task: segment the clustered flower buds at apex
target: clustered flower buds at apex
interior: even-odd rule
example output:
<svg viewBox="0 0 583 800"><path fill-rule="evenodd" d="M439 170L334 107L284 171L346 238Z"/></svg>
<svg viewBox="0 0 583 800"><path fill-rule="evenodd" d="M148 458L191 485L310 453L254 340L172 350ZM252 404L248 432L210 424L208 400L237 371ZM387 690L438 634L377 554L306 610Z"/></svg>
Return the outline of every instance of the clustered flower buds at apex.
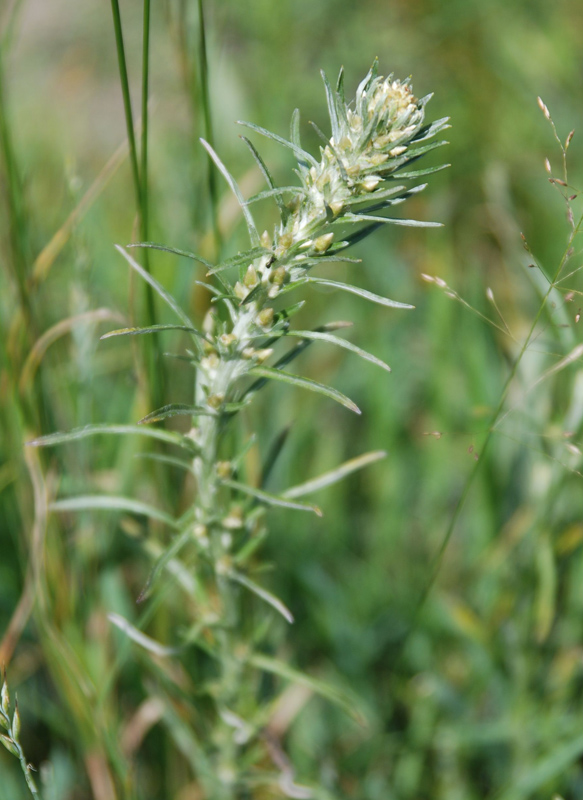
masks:
<svg viewBox="0 0 583 800"><path fill-rule="evenodd" d="M299 166L305 194L295 197L288 207L292 212L279 231L279 244L283 241L300 244L309 238L315 224L326 219L329 214L336 218L349 211L352 204L368 194L372 200L375 192L381 189L384 181L405 164L421 153L409 152L409 147L429 138L446 127L447 120L439 120L432 125L424 126L425 105L432 95L419 99L413 93L409 80L402 81L377 75L376 61L368 74L358 87L354 103L349 106L344 99L341 74L337 90L333 90L325 78L332 129L332 135L325 146L321 147L321 161Z"/></svg>

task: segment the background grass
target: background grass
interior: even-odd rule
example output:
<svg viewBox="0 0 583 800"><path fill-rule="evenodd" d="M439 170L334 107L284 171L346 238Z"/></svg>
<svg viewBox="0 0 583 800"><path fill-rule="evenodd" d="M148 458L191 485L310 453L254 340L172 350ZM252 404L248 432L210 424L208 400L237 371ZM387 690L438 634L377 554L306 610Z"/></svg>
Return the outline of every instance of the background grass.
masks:
<svg viewBox="0 0 583 800"><path fill-rule="evenodd" d="M343 63L351 92L377 54L382 72L413 76L418 95L432 91L431 116L452 115L447 171L434 176L426 193L409 202L407 216L443 221L440 231L383 230L360 245L361 266L334 265L334 276L417 306L414 312L390 311L324 291L313 296L298 326L348 318L356 322L351 338L392 365L391 376L324 348L310 348L299 365L305 374L332 381L364 410L358 419L309 396L270 386L247 424L258 425L263 452L283 425L293 424L271 487L300 482L368 449L386 448L388 459L318 496L325 520L270 513L270 581L297 618L291 631L275 631L284 654L313 673L353 688L362 698L370 724L364 730L321 700L290 696L286 747L300 779L318 780L337 796L370 800L528 800L561 792L566 800L583 796L583 649L583 534L580 454L566 448L581 441L583 383L577 363L526 390L580 340L579 295L553 294L508 395L509 415L497 430L445 555L435 586L418 618L414 614L503 386L567 241L564 205L546 178L545 155L560 175L559 151L535 98L542 95L562 137L580 127L582 6L574 0L557 2L320 0L224 2L205 4L209 83L215 147L250 195L260 183L234 122L243 117L285 135L293 106L322 126L325 115L319 67L333 75ZM139 622L135 601L148 569L139 545L144 523L121 515L51 516L46 533L33 508L33 479L40 497L43 473L51 492L132 491L146 501L160 495L161 476L135 458L141 443L91 440L25 459L22 442L34 435L95 422L134 422L150 409L149 356L125 341L98 342L116 318L147 320L146 298L112 247L139 237L130 161L122 153L126 134L110 8L97 0L24 0L3 6L0 60L1 215L0 372L0 632L12 688L19 692L27 757L53 775L47 798L200 798L179 716L160 712L153 699L160 691L192 693L162 662L152 678L135 650L106 623L111 610ZM219 183L219 214L214 233L207 160L197 140L205 132L198 18L195 3L152 3L150 55L149 238L210 255L234 253L246 241L235 204ZM127 0L120 3L135 119L141 114L142 3ZM208 300L193 289L193 264L154 252L149 265L158 279L201 316ZM419 277L436 273L476 308L501 323L484 292L490 286L516 342ZM166 359L167 402L188 402L193 376L178 361ZM12 758L1 753L0 799L13 800L26 792ZM268 141L261 152L284 184L291 161ZM32 620L13 637L9 620L35 596ZM570 181L581 183L581 146L576 132L570 151ZM162 500L185 503L178 475L171 473ZM61 321L79 315L52 343L40 337ZM158 614L150 629L163 635L171 610ZM167 334L162 349L179 351L182 340ZM579 272L564 285L580 290ZM524 252L521 230L537 258ZM567 270L578 268L576 248ZM305 141L318 144L304 124Z"/></svg>

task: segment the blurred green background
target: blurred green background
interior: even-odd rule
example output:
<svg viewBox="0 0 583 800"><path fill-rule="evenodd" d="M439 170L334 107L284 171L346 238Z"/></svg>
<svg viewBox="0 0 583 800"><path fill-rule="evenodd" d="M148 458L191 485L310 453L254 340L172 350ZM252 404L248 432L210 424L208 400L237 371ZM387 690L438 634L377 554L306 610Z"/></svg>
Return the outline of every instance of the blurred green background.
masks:
<svg viewBox="0 0 583 800"><path fill-rule="evenodd" d="M430 117L451 116L450 145L430 158L451 162L406 209L406 216L443 222L441 230L384 229L357 246L362 265L330 265L329 274L417 307L411 312L383 309L347 295L316 291L297 322L301 328L340 318L355 321L350 338L392 365L391 376L328 349L309 348L297 368L350 394L364 412L360 418L287 388L269 387L248 419L264 451L282 426L294 423L270 486L275 490L305 480L369 449L387 449L388 459L317 496L324 520L271 513L267 553L274 571L264 577L296 615L296 626L281 635L281 650L295 664L357 692L370 723L363 729L320 699L299 697L284 742L299 779L319 781L335 796L363 800L517 800L583 797L583 495L581 491L583 378L579 364L546 375L581 339L579 271L554 291L508 394L505 418L493 437L426 603L415 616L444 536L511 368L565 247L569 231L563 202L545 172L544 157L562 177L560 152L535 97L547 102L562 141L575 128L569 155L569 184L581 182L580 120L583 95L583 6L575 0L489 0L300 0L208 1L205 6L215 147L249 195L262 187L234 121L245 118L286 136L293 107L301 108L305 142L319 146L306 121L326 122L320 67L333 77L344 64L349 97L377 55L382 73L411 78L418 97L434 91ZM114 610L135 618L135 595L148 567L136 544L138 521L86 513L74 519L52 517L42 546L32 500L44 474L49 492L135 491L146 500L161 487L135 456L143 444L92 440L41 454L23 452L27 437L95 422L134 422L149 410L139 349L126 342L99 342L99 335L124 320L144 321L142 294L112 244L135 240L135 202L128 159L123 154L125 128L110 5L94 0L4 0L1 10L0 385L0 651L21 706L27 758L44 769L48 800L128 798L121 775L130 770L142 798L202 799L185 759L153 723L133 740L130 722L149 694L139 657L110 631L105 614ZM189 0L153 3L151 68L150 173L151 240L212 254L207 159L197 139L206 131L200 112L197 9ZM207 303L191 282L205 273L190 262L159 253L151 259L154 275L200 317ZM141 2L121 2L136 117L141 63ZM236 205L219 183L224 256L246 245ZM166 402L188 402L193 377L180 361L167 359ZM26 796L16 760L0 752L0 800ZM280 183L289 183L290 157L271 142L257 143ZM498 329L419 276L437 274ZM168 334L163 349L179 353L184 343ZM99 779L112 763L116 789ZM566 271L579 268L577 241ZM27 624L27 603L36 593L37 603ZM266 227L275 219L267 205L262 211ZM490 286L504 321L485 294ZM535 256L524 251L521 230Z"/></svg>

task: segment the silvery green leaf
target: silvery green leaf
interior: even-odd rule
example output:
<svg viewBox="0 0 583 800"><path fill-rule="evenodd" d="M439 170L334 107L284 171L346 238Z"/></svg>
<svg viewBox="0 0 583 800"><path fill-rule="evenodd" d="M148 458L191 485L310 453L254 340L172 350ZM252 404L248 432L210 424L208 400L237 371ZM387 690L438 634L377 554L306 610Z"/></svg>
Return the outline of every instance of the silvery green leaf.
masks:
<svg viewBox="0 0 583 800"><path fill-rule="evenodd" d="M296 503L290 500L250 486L241 482L229 479L225 479L220 482L230 488L252 497L267 505L282 507L297 510L313 512L319 516L323 516L321 510L316 506L310 504Z"/></svg>
<svg viewBox="0 0 583 800"><path fill-rule="evenodd" d="M190 541L192 541L192 536L190 527L179 535L175 537L171 544L160 553L149 575L145 585L137 599L138 603L142 602L147 596L152 586L164 568L169 565L184 546ZM181 564L178 560L175 564Z"/></svg>
<svg viewBox="0 0 583 800"><path fill-rule="evenodd" d="M234 256L213 267L207 274L212 275L227 269L239 266L243 264L250 263L257 258L266 255L270 255L271 251L268 249L261 246L257 246L249 249L249 250L241 252Z"/></svg>
<svg viewBox="0 0 583 800"><path fill-rule="evenodd" d="M351 285L328 279L310 276L303 279L303 283L311 283L319 285L328 286L342 290L362 297L370 301L384 306L407 309L413 309L414 306L389 299L373 293L367 290Z"/></svg>
<svg viewBox="0 0 583 800"><path fill-rule="evenodd" d="M341 102L345 104L344 81L344 68L345 67L341 66L337 80L336 87L336 92L338 95Z"/></svg>
<svg viewBox="0 0 583 800"><path fill-rule="evenodd" d="M286 663L266 655L255 653L249 657L249 663L259 669L277 675L286 680L305 686L316 694L321 696L339 706L344 710L361 725L365 725L365 719L357 707L356 699L348 692L340 690L324 682L297 670Z"/></svg>
<svg viewBox="0 0 583 800"><path fill-rule="evenodd" d="M246 136L241 136L242 139L249 148L265 179L271 191L277 191L276 187L270 172L258 151L250 140ZM278 207L283 225L286 222L289 215L289 210L286 206L280 194L275 193L273 196ZM246 203L250 203L254 201L252 197Z"/></svg>
<svg viewBox="0 0 583 800"><path fill-rule="evenodd" d="M299 149L301 149L300 124L300 112L298 108L297 108L292 112L292 116L290 126L290 140L293 145Z"/></svg>
<svg viewBox="0 0 583 800"><path fill-rule="evenodd" d="M50 504L49 509L56 511L80 511L89 510L124 511L148 517L164 523L170 527L177 529L179 525L177 521L168 514L146 503L130 498L108 495L86 495L60 499Z"/></svg>
<svg viewBox="0 0 583 800"><path fill-rule="evenodd" d="M138 425L149 424L160 421L167 418L181 415L185 415L193 417L200 416L216 416L217 412L210 408L193 405L174 403L176 404L168 404L150 413L138 421Z"/></svg>
<svg viewBox="0 0 583 800"><path fill-rule="evenodd" d="M162 287L160 283L156 280L137 262L128 254L124 248L119 245L115 245L116 248L129 264L158 294L176 314L188 328L195 329L194 324L172 296Z"/></svg>
<svg viewBox="0 0 583 800"><path fill-rule="evenodd" d="M292 150L300 162L307 163L317 168L319 167L318 162L308 153L300 147L267 130L266 129L252 123L244 121L238 121L238 123L249 128L262 135L275 141L283 146Z"/></svg>
<svg viewBox="0 0 583 800"><path fill-rule="evenodd" d="M110 331L100 337L101 340L119 336L130 335L140 335L170 330L178 330L190 333L199 337L206 339L205 335L194 328L180 325L161 325L153 325L149 327L131 327Z"/></svg>
<svg viewBox="0 0 583 800"><path fill-rule="evenodd" d="M211 145L201 138L200 141L209 154L230 187L239 203L245 219L252 244L259 245L259 235L252 216L246 204L240 189L237 183Z"/></svg>
<svg viewBox="0 0 583 800"><path fill-rule="evenodd" d="M389 198L397 195L402 192L405 192L409 189L404 185L399 185L386 189L380 189L369 194L361 195L349 198L346 202L348 205L352 206L365 203L370 203L375 200Z"/></svg>
<svg viewBox="0 0 583 800"><path fill-rule="evenodd" d="M188 471L192 471L192 465L190 461L185 461L181 459L163 454L157 453L139 453L134 456L134 458L140 458L152 460L179 468Z"/></svg>
<svg viewBox="0 0 583 800"><path fill-rule="evenodd" d="M413 138L412 143L424 141L430 138L440 131L450 128L449 122L450 118L446 117L435 121L426 126L423 126Z"/></svg>
<svg viewBox="0 0 583 800"><path fill-rule="evenodd" d="M342 223L377 222L383 224L393 224L408 227L442 227L443 223L427 221L385 217L373 215L361 214L353 214L349 212L342 216L337 222Z"/></svg>
<svg viewBox="0 0 583 800"><path fill-rule="evenodd" d="M122 435L135 434L142 435L182 447L188 450L196 452L197 448L192 440L178 433L157 428L144 427L136 425L119 425L97 424L71 430L67 432L59 432L40 437L27 443L30 446L44 447L56 445L97 435Z"/></svg>
<svg viewBox="0 0 583 800"><path fill-rule="evenodd" d="M139 243L133 243L126 245L126 248L148 248L168 252L176 255L185 257L198 262L209 268L213 268L215 266L206 259L198 255L191 252L165 245L151 242L141 242Z"/></svg>
<svg viewBox="0 0 583 800"><path fill-rule="evenodd" d="M251 580L246 576L235 571L228 572L230 578L247 588L276 610L285 618L288 623L292 624L294 620L293 616L285 604L271 593Z"/></svg>
<svg viewBox="0 0 583 800"><path fill-rule="evenodd" d="M302 377L276 369L262 366L263 367L253 367L248 374L270 380L274 380L292 385L321 394L339 403L355 413L360 414L361 412L357 405L349 398L337 390L313 380Z"/></svg>
<svg viewBox="0 0 583 800"><path fill-rule="evenodd" d="M339 98L337 93L333 90L324 71L320 70L325 89L328 109L332 131L332 136L335 142L339 142L343 134L343 122L346 126L345 110L340 108ZM324 137L326 143L329 142L328 138Z"/></svg>
<svg viewBox="0 0 583 800"><path fill-rule="evenodd" d="M303 496L317 491L340 481L350 474L386 457L386 451L374 451L350 460L344 463L338 467L315 478L286 490L283 494L286 497L293 498Z"/></svg>
<svg viewBox="0 0 583 800"><path fill-rule="evenodd" d="M108 620L137 644L157 656L164 657L175 655L180 651L179 648L169 647L161 644L145 634L134 626L126 619L122 616L116 613L108 613Z"/></svg>
<svg viewBox="0 0 583 800"><path fill-rule="evenodd" d="M283 187L273 188L269 190L262 191L250 197L246 202L248 205L270 197L278 198L285 194L303 194L305 190L297 186L285 186Z"/></svg>
<svg viewBox="0 0 583 800"><path fill-rule="evenodd" d="M395 174L400 178L408 179L420 177L434 173L450 167L450 164L445 164L434 167L427 168L425 169L415 170L408 172L401 172L399 171Z"/></svg>
<svg viewBox="0 0 583 800"><path fill-rule="evenodd" d="M389 372L392 370L385 362L349 341L345 340L326 332L314 331L288 330L285 335L299 338L324 341L341 347L354 353L364 359L376 365Z"/></svg>

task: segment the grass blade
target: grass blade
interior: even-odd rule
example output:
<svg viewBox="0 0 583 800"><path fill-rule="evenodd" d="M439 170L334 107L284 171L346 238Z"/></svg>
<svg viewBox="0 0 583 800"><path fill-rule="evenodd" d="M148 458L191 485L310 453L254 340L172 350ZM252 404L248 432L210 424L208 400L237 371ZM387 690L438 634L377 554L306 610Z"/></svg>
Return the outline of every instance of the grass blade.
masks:
<svg viewBox="0 0 583 800"><path fill-rule="evenodd" d="M374 451L350 460L344 463L335 469L325 473L315 478L291 488L282 493L284 497L294 498L306 495L317 491L340 481L352 473L361 469L386 457L387 453L384 451Z"/></svg>

